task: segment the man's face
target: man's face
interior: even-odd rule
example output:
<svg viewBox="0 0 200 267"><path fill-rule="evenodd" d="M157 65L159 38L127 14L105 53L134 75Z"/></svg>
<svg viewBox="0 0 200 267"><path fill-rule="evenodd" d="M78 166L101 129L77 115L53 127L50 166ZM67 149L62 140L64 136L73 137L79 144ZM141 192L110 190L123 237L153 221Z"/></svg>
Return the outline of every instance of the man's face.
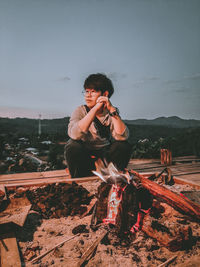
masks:
<svg viewBox="0 0 200 267"><path fill-rule="evenodd" d="M101 91L96 91L93 89L88 89L86 88L84 92L84 96L86 104L89 108L91 108L95 106L96 104L96 102L99 96L100 97L102 95Z"/></svg>

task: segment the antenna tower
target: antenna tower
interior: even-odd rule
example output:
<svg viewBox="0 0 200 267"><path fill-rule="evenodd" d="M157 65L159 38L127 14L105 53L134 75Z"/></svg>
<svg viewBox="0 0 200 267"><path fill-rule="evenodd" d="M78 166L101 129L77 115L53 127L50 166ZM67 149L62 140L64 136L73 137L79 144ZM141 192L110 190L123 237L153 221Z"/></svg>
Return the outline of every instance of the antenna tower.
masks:
<svg viewBox="0 0 200 267"><path fill-rule="evenodd" d="M38 135L40 138L41 132L41 114L39 114L38 127Z"/></svg>

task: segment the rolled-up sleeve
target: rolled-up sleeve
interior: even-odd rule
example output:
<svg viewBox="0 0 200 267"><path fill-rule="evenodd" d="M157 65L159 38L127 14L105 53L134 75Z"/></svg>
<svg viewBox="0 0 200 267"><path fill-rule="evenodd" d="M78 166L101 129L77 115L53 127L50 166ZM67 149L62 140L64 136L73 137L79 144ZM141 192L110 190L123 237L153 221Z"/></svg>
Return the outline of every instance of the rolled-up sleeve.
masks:
<svg viewBox="0 0 200 267"><path fill-rule="evenodd" d="M79 128L78 122L86 115L82 106L79 106L72 114L70 118L69 124L68 127L68 133L69 137L75 140L79 140L84 137L85 133L81 131L80 126Z"/></svg>
<svg viewBox="0 0 200 267"><path fill-rule="evenodd" d="M112 137L116 140L121 141L127 140L129 137L129 130L127 126L126 127L123 133L119 135L119 134L116 133L113 126L111 126Z"/></svg>

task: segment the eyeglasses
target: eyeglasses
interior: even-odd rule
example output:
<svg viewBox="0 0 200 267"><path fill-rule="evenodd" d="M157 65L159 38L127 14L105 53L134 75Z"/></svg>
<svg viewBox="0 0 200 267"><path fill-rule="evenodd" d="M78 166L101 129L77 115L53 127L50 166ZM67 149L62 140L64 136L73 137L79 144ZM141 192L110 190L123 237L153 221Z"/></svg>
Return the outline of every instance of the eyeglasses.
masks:
<svg viewBox="0 0 200 267"><path fill-rule="evenodd" d="M94 90L83 90L82 93L85 97L86 96L91 95L92 97L97 95L99 92Z"/></svg>

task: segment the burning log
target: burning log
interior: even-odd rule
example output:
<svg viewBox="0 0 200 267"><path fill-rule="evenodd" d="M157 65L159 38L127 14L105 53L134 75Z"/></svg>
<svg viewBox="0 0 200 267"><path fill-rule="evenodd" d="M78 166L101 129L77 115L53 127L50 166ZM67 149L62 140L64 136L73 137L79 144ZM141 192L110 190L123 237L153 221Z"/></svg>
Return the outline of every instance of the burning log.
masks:
<svg viewBox="0 0 200 267"><path fill-rule="evenodd" d="M139 178L143 187L147 189L152 195L161 200L164 201L174 208L178 210L180 212L187 215L197 221L200 221L200 205L196 204L188 199L184 198L181 196L173 192L168 189L149 180L142 175L138 173L135 171L131 170L130 172Z"/></svg>
<svg viewBox="0 0 200 267"><path fill-rule="evenodd" d="M142 229L146 234L155 239L170 250L175 251L189 247L192 243L192 231L190 227L181 225L177 218L180 218L181 214L166 203L159 204L159 202L154 200L152 208L151 205L152 203L149 191L154 193L155 196L165 192L165 188L161 191L162 187L150 181L146 178L144 178L138 174L141 182L136 178L130 176L126 184L124 177L120 180L119 176L116 182L115 178L116 174L116 170L112 165L108 167L109 174L103 169L104 176L100 172L99 177L104 181L98 189L98 200L96 204L96 208L93 214L91 225L105 223L114 225L119 234L134 233L139 230ZM162 198L172 199L170 203L175 200L173 197L174 193L168 190L167 191L168 195ZM158 188L161 188L158 194L154 191ZM118 172L117 175L126 176ZM151 186L145 186L146 184ZM189 207L189 201L187 207ZM181 197L178 196L177 199ZM148 212L149 214L145 216Z"/></svg>
<svg viewBox="0 0 200 267"><path fill-rule="evenodd" d="M93 228L101 223L112 224L116 226L116 231L120 234L122 234L132 227L136 223L137 219L137 214L139 209L137 195L135 187L131 185L121 187L104 183L102 183L98 189L98 199L96 203L96 206L94 210L91 222L91 227Z"/></svg>
<svg viewBox="0 0 200 267"><path fill-rule="evenodd" d="M110 163L107 168L103 167L101 163L101 168L97 168L99 172L93 172L97 175L104 181L98 188L98 194L97 199L96 206L94 210L91 222L91 226L94 230L96 224L97 225L102 223L115 225L116 231L120 235L124 235L125 232L129 232L131 228L136 222L139 224L138 217L141 219L140 212L141 209L146 210L150 207L152 202L151 197L147 189L141 188L139 184L137 184L133 181L131 176L127 173L121 173L116 169L112 163Z"/></svg>

